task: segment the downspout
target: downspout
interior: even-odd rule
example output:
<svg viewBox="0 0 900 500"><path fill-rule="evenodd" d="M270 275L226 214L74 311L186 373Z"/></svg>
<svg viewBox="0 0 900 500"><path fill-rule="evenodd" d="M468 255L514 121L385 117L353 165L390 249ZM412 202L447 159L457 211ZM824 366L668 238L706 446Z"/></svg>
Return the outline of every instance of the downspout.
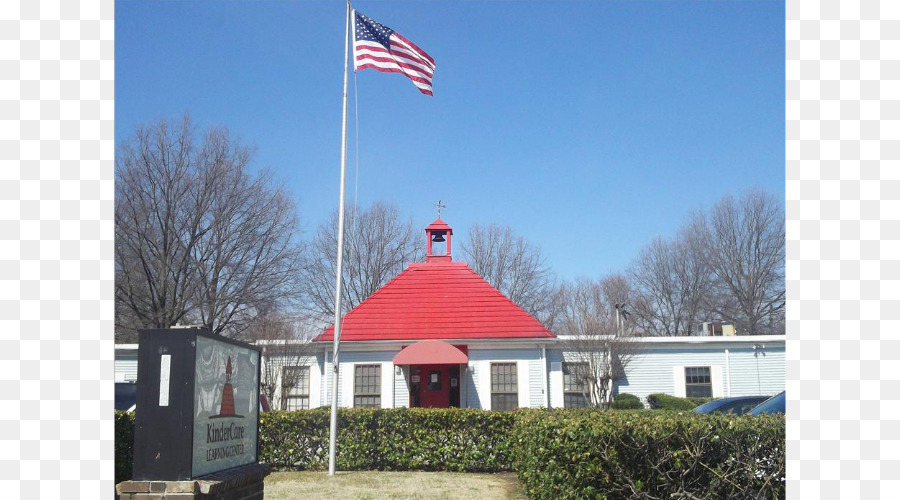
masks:
<svg viewBox="0 0 900 500"><path fill-rule="evenodd" d="M725 357L726 377L727 385L726 383L727 391L727 396L730 397L731 395L731 385L730 370L730 366L729 349L726 348L724 352L725 352Z"/></svg>
<svg viewBox="0 0 900 500"><path fill-rule="evenodd" d="M542 378L543 388L542 386L545 402L545 407L549 409L550 408L549 395L549 389L547 368L546 349L545 345L540 345L541 355Z"/></svg>

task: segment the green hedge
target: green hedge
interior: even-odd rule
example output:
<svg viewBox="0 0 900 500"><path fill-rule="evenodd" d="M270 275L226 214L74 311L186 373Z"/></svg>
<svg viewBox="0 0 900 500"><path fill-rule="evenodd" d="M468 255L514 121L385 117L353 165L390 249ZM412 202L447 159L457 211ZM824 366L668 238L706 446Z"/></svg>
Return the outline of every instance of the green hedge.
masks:
<svg viewBox="0 0 900 500"><path fill-rule="evenodd" d="M523 487L531 498L735 498L779 498L784 496L785 444L785 422L783 416L736 417L723 415L699 415L689 412L638 410L609 411L593 409L518 410L513 412L495 412L467 409L339 409L338 470L409 470L477 472L517 471ZM266 412L260 416L260 460L278 470L325 470L328 462L329 408L311 410ZM133 413L116 412L116 483L130 478L132 458Z"/></svg>
<svg viewBox="0 0 900 500"><path fill-rule="evenodd" d="M336 466L338 470L410 470L476 472L513 471L509 437L518 412L495 412L466 409L401 409L380 410L340 408L338 413L339 421ZM328 463L330 408L321 408L307 411L274 411L261 414L259 460L278 470L326 470ZM133 436L134 414L116 411L115 420L115 478L117 483L131 478L133 454Z"/></svg>
<svg viewBox="0 0 900 500"><path fill-rule="evenodd" d="M517 412L494 412L466 409L396 409L380 410L343 408L339 410L336 468L342 470L386 470L473 471L492 472L512 470L512 464L509 437ZM260 460L278 469L307 470L323 470L327 468L330 410L325 408L306 411L276 411L263 414L260 419Z"/></svg>
<svg viewBox="0 0 900 500"><path fill-rule="evenodd" d="M115 410L115 433L114 437L115 455L115 482L117 483L130 479L132 474L133 450L134 420L136 414Z"/></svg>
<svg viewBox="0 0 900 500"><path fill-rule="evenodd" d="M520 415L513 432L515 464L521 484L530 498L545 499L595 498L608 499L635 498L783 498L785 493L785 422L783 416L741 417L699 415L687 412L629 411L620 412L543 410L525 412Z"/></svg>
<svg viewBox="0 0 900 500"><path fill-rule="evenodd" d="M651 409L658 409L682 411L692 410L696 407L712 400L716 398L688 398L672 396L667 394L659 393L651 394L646 398Z"/></svg>
<svg viewBox="0 0 900 500"><path fill-rule="evenodd" d="M644 406L639 397L628 393L622 393L618 395L611 405L611 409L644 409Z"/></svg>

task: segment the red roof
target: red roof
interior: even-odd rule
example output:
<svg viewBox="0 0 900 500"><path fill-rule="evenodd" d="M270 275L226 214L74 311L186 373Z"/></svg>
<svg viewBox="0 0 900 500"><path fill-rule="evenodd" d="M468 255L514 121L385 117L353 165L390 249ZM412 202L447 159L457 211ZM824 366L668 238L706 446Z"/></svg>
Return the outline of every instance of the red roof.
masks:
<svg viewBox="0 0 900 500"><path fill-rule="evenodd" d="M452 229L447 223L440 219L436 219L435 221L431 223L427 228L426 226L426 231L432 230L444 230L449 231L452 235Z"/></svg>
<svg viewBox="0 0 900 500"><path fill-rule="evenodd" d="M556 337L547 328L492 286L463 262L433 262L413 264L347 314L342 321L341 341L452 339L511 339ZM314 341L333 341L334 329L332 325L317 337Z"/></svg>

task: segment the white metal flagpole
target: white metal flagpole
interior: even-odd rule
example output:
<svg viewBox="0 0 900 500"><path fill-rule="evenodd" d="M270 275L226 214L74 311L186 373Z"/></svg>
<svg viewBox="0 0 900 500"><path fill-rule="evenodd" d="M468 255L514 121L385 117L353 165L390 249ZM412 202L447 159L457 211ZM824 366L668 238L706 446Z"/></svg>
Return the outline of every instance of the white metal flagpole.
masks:
<svg viewBox="0 0 900 500"><path fill-rule="evenodd" d="M345 175L347 151L348 66L349 56L349 44L351 9L351 1L347 0L343 93L342 117L341 161L338 236L337 245L336 276L334 338L332 362L333 366L333 372L331 396L332 398L329 447L329 475L333 476L335 472L335 466L337 431L337 420L339 377L339 355L341 307L343 237L344 233L344 213Z"/></svg>

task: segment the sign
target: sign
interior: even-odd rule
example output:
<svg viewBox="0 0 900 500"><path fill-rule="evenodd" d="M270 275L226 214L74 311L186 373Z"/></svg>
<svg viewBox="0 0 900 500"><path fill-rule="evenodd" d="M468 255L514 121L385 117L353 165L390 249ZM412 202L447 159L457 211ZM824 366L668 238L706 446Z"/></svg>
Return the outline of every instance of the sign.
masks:
<svg viewBox="0 0 900 500"><path fill-rule="evenodd" d="M194 402L192 476L196 477L218 471L256 462L259 402L259 352L204 336L198 336L196 348Z"/></svg>
<svg viewBox="0 0 900 500"><path fill-rule="evenodd" d="M192 328L139 330L138 370L132 479L136 481L184 481L228 469L256 463L258 458L259 381L260 349L245 343L213 335L204 330Z"/></svg>

